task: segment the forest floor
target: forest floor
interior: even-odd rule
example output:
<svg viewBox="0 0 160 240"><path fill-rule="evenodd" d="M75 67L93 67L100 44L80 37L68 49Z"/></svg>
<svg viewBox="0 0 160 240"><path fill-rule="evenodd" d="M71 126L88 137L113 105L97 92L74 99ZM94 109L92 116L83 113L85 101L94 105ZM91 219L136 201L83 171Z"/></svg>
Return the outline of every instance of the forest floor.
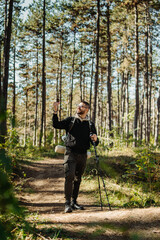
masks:
<svg viewBox="0 0 160 240"><path fill-rule="evenodd" d="M90 191L85 190L87 182L86 180L82 180L82 187L79 196L78 203L83 204L86 210L77 210L70 213L64 213L64 194L63 192L64 184L63 161L62 156L54 159L46 158L44 160L36 161L38 160L24 162L22 168L26 175L25 180L22 179L23 182L22 189L18 195L21 205L25 207L29 213L28 218L30 222L35 224L38 239L57 239L62 240L66 239L68 240L72 239L77 240L90 240L94 239L99 240L120 240L124 239L127 240L131 239L135 240L144 239L151 240L160 239L160 208L157 207L129 209L113 209L110 211L106 206L102 212L100 206L96 206L96 200L93 194L90 194Z"/></svg>

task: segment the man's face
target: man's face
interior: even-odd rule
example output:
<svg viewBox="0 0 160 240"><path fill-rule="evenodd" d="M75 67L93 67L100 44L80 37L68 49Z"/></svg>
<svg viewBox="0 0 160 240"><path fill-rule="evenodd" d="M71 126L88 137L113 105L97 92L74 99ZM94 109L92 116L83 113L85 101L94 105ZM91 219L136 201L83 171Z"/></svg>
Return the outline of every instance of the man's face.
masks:
<svg viewBox="0 0 160 240"><path fill-rule="evenodd" d="M81 115L86 114L87 114L87 113L89 109L85 104L81 102L77 107L77 114Z"/></svg>

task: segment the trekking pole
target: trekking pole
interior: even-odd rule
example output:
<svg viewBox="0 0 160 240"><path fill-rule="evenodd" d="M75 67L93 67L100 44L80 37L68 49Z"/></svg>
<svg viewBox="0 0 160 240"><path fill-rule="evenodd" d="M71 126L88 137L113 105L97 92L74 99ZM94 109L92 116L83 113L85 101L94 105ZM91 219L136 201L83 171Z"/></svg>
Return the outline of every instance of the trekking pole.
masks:
<svg viewBox="0 0 160 240"><path fill-rule="evenodd" d="M105 193L108 204L109 209L111 210L111 205L110 205L108 196L106 188L104 179L103 179L102 175L99 176L101 177L103 184L103 186Z"/></svg>
<svg viewBox="0 0 160 240"><path fill-rule="evenodd" d="M104 179L103 178L101 172L100 174L99 165L99 158L97 154L95 142L93 140L93 144L95 153L95 158L97 169L98 175L98 179L99 191L100 195L101 209L103 209L102 204L102 199L101 195L100 182L99 177L101 177L103 183L103 187L106 195L106 197L108 204L109 209L111 210L111 206L110 205L108 196L106 188Z"/></svg>
<svg viewBox="0 0 160 240"><path fill-rule="evenodd" d="M99 191L100 201L101 210L103 210L103 206L102 201L101 191L100 178L98 168L98 163L96 158L95 161L96 159L97 170L98 184Z"/></svg>

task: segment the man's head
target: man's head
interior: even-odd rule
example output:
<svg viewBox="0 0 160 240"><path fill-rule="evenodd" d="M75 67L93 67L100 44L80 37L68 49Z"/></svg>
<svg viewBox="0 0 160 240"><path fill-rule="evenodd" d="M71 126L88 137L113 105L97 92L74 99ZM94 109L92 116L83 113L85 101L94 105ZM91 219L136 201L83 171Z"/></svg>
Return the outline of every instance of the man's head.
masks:
<svg viewBox="0 0 160 240"><path fill-rule="evenodd" d="M77 107L77 115L78 113L81 117L83 115L84 118L86 116L88 112L90 107L89 103L83 100L84 101L81 101L79 105Z"/></svg>

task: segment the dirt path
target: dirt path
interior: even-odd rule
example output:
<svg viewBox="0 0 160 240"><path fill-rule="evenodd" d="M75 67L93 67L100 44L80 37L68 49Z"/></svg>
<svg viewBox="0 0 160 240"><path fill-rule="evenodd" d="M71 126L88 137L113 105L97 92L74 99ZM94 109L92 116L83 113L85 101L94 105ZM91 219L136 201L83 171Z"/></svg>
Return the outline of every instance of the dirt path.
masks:
<svg viewBox="0 0 160 240"><path fill-rule="evenodd" d="M108 211L108 210L103 211L94 203L95 199L86 192L82 191L78 200L78 202L84 205L85 209L84 211L76 211L66 214L64 212L64 199L63 188L64 184L63 163L63 158L57 159L45 159L42 161L33 161L28 164L23 166L24 170L27 174L23 190L19 198L21 203L32 213L35 213L30 221L36 221L40 230L45 233L46 238L38 238L41 239L54 239L52 232L59 229L60 233L58 239L67 239L66 235L69 239L84 240L90 240L94 239L99 240L111 240L109 239L118 240L124 239L128 240L131 239L136 240L141 239L160 240L160 208L136 209L130 209L128 210L124 209Z"/></svg>

